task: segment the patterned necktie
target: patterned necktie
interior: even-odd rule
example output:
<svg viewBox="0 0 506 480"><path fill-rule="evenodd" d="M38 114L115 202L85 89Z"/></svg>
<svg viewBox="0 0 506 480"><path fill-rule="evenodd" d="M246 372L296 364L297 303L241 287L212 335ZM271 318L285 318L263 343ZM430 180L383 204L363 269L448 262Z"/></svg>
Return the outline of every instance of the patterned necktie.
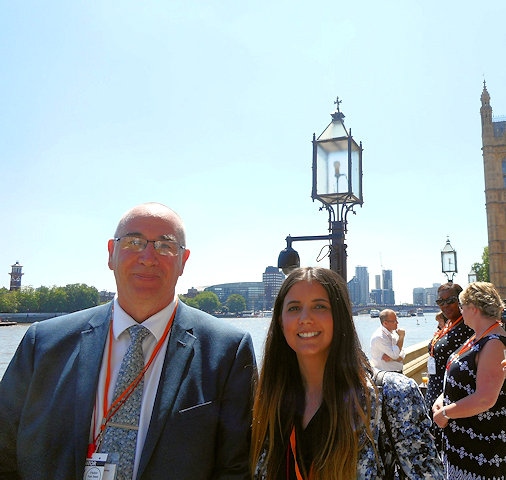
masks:
<svg viewBox="0 0 506 480"><path fill-rule="evenodd" d="M101 452L112 454L119 454L119 459L117 467L116 480L132 480L134 462L143 388L143 377L135 389L108 422L100 448ZM122 360L114 392L114 400L132 383L144 366L144 358L142 348L142 343L145 337L150 333L148 329L139 324L127 328L131 338L131 342Z"/></svg>

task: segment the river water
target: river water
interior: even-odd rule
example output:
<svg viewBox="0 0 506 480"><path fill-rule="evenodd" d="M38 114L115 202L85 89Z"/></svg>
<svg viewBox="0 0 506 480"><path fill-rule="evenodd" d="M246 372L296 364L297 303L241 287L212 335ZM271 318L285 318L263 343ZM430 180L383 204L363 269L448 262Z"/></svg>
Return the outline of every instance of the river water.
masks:
<svg viewBox="0 0 506 480"><path fill-rule="evenodd" d="M399 317L399 328L404 328L406 332L404 347L408 347L421 342L428 342L436 329L435 313L426 313L422 317ZM2 377L22 337L30 324L18 324L11 326L0 326L0 378ZM263 351L265 338L271 319L267 318L231 318L226 320L244 330L248 331L252 336L258 363L260 364ZM373 332L379 326L379 318L372 318L368 315L359 315L354 317L355 326L364 351L368 356L370 351L369 340Z"/></svg>

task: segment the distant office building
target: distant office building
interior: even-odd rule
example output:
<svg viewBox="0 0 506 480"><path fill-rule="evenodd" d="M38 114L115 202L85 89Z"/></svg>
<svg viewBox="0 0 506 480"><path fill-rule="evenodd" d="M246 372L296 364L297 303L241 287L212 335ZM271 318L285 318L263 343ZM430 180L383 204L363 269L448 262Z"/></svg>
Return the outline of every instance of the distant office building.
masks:
<svg viewBox="0 0 506 480"><path fill-rule="evenodd" d="M413 304L423 306L432 306L436 305L435 300L436 302L437 296L437 290L441 284L439 283L434 283L431 287L427 288L423 288L419 287L413 289Z"/></svg>
<svg viewBox="0 0 506 480"><path fill-rule="evenodd" d="M383 285L383 289L386 290L393 290L392 270L382 270Z"/></svg>
<svg viewBox="0 0 506 480"><path fill-rule="evenodd" d="M359 300L359 305L365 305L369 303L369 276L367 267L361 266L357 266L355 270L355 275L358 280L360 293Z"/></svg>
<svg viewBox="0 0 506 480"><path fill-rule="evenodd" d="M413 289L413 305L417 305L421 306L425 305L425 289L423 288L419 288L419 287Z"/></svg>
<svg viewBox="0 0 506 480"><path fill-rule="evenodd" d="M437 297L438 296L437 291L441 284L439 283L433 283L432 287L426 288L425 291L425 305L429 306L433 306L436 305L436 301Z"/></svg>
<svg viewBox="0 0 506 480"><path fill-rule="evenodd" d="M347 284L349 294L351 303L356 306L360 304L360 287L358 279L355 275Z"/></svg>
<svg viewBox="0 0 506 480"><path fill-rule="evenodd" d="M350 299L353 305L367 305L369 302L369 276L367 268L368 267L358 266L355 269L355 275L348 283L348 290L350 295Z"/></svg>
<svg viewBox="0 0 506 480"><path fill-rule="evenodd" d="M393 290L393 281L392 270L382 270L382 278L383 282L382 295L382 303L386 305L395 305L395 294Z"/></svg>
<svg viewBox="0 0 506 480"><path fill-rule="evenodd" d="M192 287L191 288L190 287L185 295L185 296L189 298L195 298L199 292L198 291L196 288Z"/></svg>
<svg viewBox="0 0 506 480"><path fill-rule="evenodd" d="M101 304L106 303L113 300L115 295L115 292L105 291L107 290L103 290L99 292L99 303Z"/></svg>
<svg viewBox="0 0 506 480"><path fill-rule="evenodd" d="M254 310L256 311L264 309L264 286L263 282L238 282L234 283L229 283L210 286L205 288L204 291L211 291L217 295L221 303L225 303L228 297L233 294L238 294L243 296L246 302L246 310Z"/></svg>
<svg viewBox="0 0 506 480"><path fill-rule="evenodd" d="M381 276L379 275L375 275L375 289L381 289Z"/></svg>
<svg viewBox="0 0 506 480"><path fill-rule="evenodd" d="M285 278L284 274L279 268L272 266L268 266L262 276L263 283L264 289L264 303L263 310L270 310L273 308L275 299L278 293Z"/></svg>
<svg viewBox="0 0 506 480"><path fill-rule="evenodd" d="M480 110L482 129L482 145L485 186L485 200L487 219L490 281L496 286L501 297L506 299L506 117L495 119L492 115L492 108L490 102L490 96L484 83L481 98L482 105Z"/></svg>
<svg viewBox="0 0 506 480"><path fill-rule="evenodd" d="M394 291L390 289L386 290L387 289L383 289L381 290L382 294L382 303L385 305L395 305L395 295Z"/></svg>
<svg viewBox="0 0 506 480"><path fill-rule="evenodd" d="M383 300L383 292L381 288L377 288L370 291L370 299L372 304L380 305L384 303Z"/></svg>

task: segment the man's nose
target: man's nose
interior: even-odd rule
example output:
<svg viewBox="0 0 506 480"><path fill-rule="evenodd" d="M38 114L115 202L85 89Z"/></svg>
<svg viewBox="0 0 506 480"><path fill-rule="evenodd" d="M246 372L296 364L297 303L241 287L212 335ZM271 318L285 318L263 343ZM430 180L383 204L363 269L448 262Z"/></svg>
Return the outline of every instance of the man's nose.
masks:
<svg viewBox="0 0 506 480"><path fill-rule="evenodd" d="M139 261L143 263L153 264L154 263L158 263L158 255L154 246L154 243L150 242L146 245L145 249L140 252L139 257Z"/></svg>

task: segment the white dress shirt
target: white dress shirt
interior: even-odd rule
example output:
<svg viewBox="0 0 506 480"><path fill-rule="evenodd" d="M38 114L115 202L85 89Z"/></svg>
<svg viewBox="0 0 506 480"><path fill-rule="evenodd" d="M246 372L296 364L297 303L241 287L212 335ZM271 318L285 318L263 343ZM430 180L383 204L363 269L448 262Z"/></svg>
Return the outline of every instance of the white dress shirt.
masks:
<svg viewBox="0 0 506 480"><path fill-rule="evenodd" d="M170 332L144 377L144 389L141 409L133 474L133 478L136 478L139 463L150 421L167 348ZM117 378L122 360L130 343L130 337L126 329L138 323L124 311L119 304L116 296L114 300L114 309L112 329L113 337L111 359L111 377L106 408L110 406L112 402ZM161 338L174 310L176 302L174 301L159 312L145 320L142 325L150 330L151 334L146 337L143 342L143 351L146 364L156 345ZM108 347L110 339L108 335L102 361L96 397L95 410L92 422L90 438L98 434L103 417L105 384L108 360Z"/></svg>
<svg viewBox="0 0 506 480"><path fill-rule="evenodd" d="M393 359L397 359L399 357L404 360L405 352L398 347L397 344L399 337L396 331L391 332L381 324L371 337L371 359L372 366L380 370L401 372L403 368L403 362L394 360L390 361L386 361L382 359L383 353Z"/></svg>

